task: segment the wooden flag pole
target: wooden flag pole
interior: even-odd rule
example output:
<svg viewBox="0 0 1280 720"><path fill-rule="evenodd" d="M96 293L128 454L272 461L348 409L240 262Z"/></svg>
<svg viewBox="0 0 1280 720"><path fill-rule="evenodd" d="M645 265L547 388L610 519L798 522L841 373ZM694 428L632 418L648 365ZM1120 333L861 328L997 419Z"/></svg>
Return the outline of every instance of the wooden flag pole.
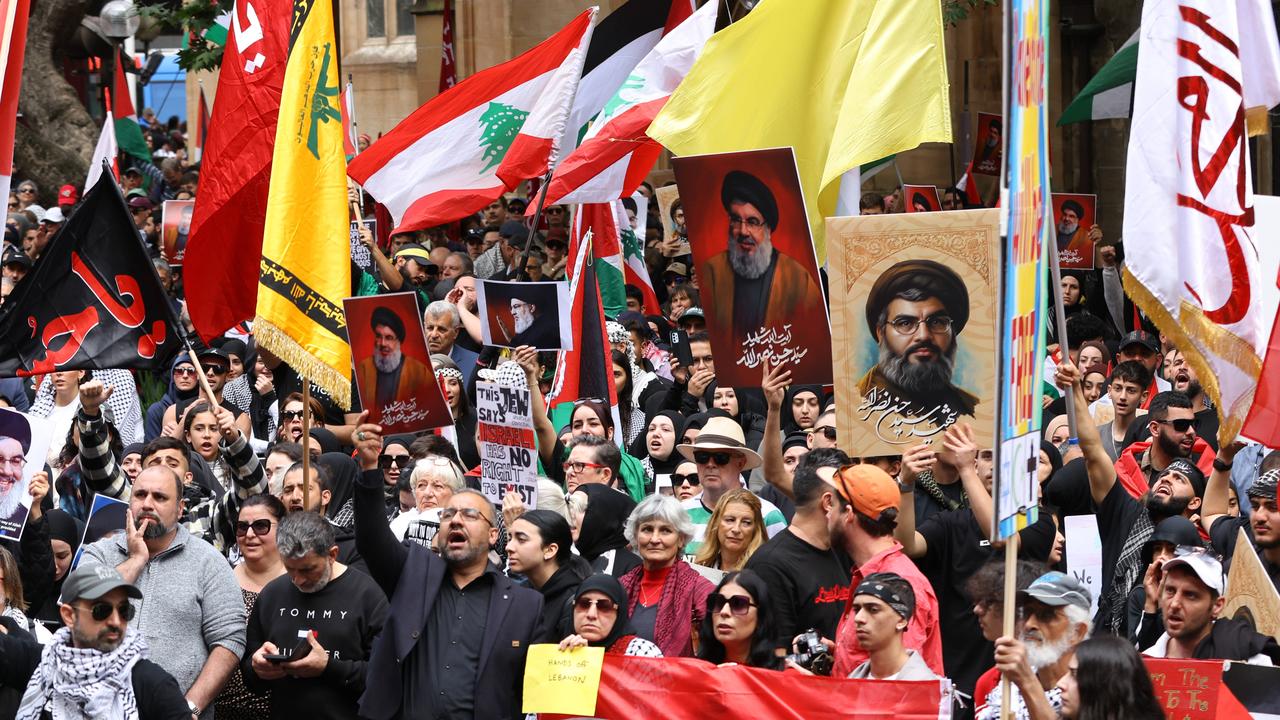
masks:
<svg viewBox="0 0 1280 720"><path fill-rule="evenodd" d="M303 392L302 425L302 443L304 452L302 457L303 473L303 501L304 509L309 507L310 470L309 434L310 426L310 405L311 397L309 380L302 376L301 381Z"/></svg>
<svg viewBox="0 0 1280 720"><path fill-rule="evenodd" d="M1005 541L1003 625L1002 634L1007 637L1015 637L1017 616L1016 609L1016 586L1018 534L1014 533ZM1001 720L1010 720L1014 717L1010 709L1011 697L1011 686L1008 676L1001 674L1001 709L1000 714Z"/></svg>
<svg viewBox="0 0 1280 720"><path fill-rule="evenodd" d="M1055 323L1058 339L1059 352L1062 360L1069 360L1068 340L1066 327L1065 312L1061 287L1061 273L1056 241L1051 240L1047 245L1052 282L1052 292L1054 299ZM1071 386L1063 390L1066 394L1066 413L1068 418L1069 436L1073 440L1078 438L1078 422L1074 400L1071 394L1075 391Z"/></svg>
<svg viewBox="0 0 1280 720"><path fill-rule="evenodd" d="M217 404L215 396L202 366L198 360L196 353L188 343L187 348L189 357L195 368L198 381L202 389L208 397L211 408Z"/></svg>

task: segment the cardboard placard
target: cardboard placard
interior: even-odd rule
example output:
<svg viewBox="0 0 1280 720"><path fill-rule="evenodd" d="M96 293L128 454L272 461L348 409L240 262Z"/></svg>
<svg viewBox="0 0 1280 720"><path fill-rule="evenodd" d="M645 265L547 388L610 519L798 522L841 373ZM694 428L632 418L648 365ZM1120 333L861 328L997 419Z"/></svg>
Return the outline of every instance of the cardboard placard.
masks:
<svg viewBox="0 0 1280 720"><path fill-rule="evenodd" d="M1065 516L1065 556L1068 572L1087 587L1091 594L1091 616L1096 614L1102 583L1102 549L1096 514Z"/></svg>
<svg viewBox="0 0 1280 720"><path fill-rule="evenodd" d="M1228 592L1221 616L1231 618L1246 618L1256 631L1280 639L1280 596L1258 557L1257 551L1249 540L1244 528L1240 527L1227 579Z"/></svg>
<svg viewBox="0 0 1280 720"><path fill-rule="evenodd" d="M1151 676L1156 699L1165 710L1168 717L1180 720L1214 720L1218 705L1218 697L1222 687L1223 661L1198 661L1174 659L1143 658Z"/></svg>
<svg viewBox="0 0 1280 720"><path fill-rule="evenodd" d="M529 647L523 683L522 713L557 713L590 717L595 713L605 648L599 647L584 647L563 651L553 644L534 644Z"/></svg>
<svg viewBox="0 0 1280 720"><path fill-rule="evenodd" d="M930 185L902 185L902 192L906 213L912 213L940 211L941 205L937 186Z"/></svg>
<svg viewBox="0 0 1280 720"><path fill-rule="evenodd" d="M359 220L353 220L350 224L350 241L352 262L362 270L373 275L377 276L377 268L370 249L361 241L360 234L362 228L367 229L376 244L377 238L377 222L375 218Z"/></svg>
<svg viewBox="0 0 1280 720"><path fill-rule="evenodd" d="M526 388L509 387L481 381L476 383L477 447L481 460L481 491L490 500L500 505L506 492L513 490L520 494L527 509L536 509L537 493L537 451L534 439L530 390Z"/></svg>
<svg viewBox="0 0 1280 720"><path fill-rule="evenodd" d="M678 257L691 253L686 219L678 185L672 184L655 189L655 195L659 208L659 216L663 231L662 245L664 257Z"/></svg>
<svg viewBox="0 0 1280 720"><path fill-rule="evenodd" d="M112 536L124 530L127 518L128 503L114 498L99 494L94 496L89 512L81 542L72 563L72 570L77 566L87 545Z"/></svg>
<svg viewBox="0 0 1280 720"><path fill-rule="evenodd" d="M973 161L973 173L978 174L998 177L1000 174L1002 155L1003 118L998 114L978 112Z"/></svg>

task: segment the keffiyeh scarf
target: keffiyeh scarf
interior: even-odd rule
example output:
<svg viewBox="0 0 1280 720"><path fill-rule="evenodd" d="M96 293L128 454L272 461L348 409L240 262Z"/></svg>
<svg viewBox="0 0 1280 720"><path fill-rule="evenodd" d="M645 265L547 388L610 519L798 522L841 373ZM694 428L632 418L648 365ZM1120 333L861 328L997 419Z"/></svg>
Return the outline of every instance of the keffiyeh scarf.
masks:
<svg viewBox="0 0 1280 720"><path fill-rule="evenodd" d="M135 664L147 654L145 642L136 633L127 633L118 649L105 654L96 650L75 648L72 644L70 627L62 627L45 648L41 660L28 684L16 716L16 720L37 720L47 704L51 702L52 718L58 720L138 720L139 716L132 684L132 671Z"/></svg>

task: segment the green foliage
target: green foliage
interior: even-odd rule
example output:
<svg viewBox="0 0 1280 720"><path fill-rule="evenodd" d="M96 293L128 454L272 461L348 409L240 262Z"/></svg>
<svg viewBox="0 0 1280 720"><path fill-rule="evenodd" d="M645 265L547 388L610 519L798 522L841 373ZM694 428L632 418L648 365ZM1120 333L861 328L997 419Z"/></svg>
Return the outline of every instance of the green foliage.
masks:
<svg viewBox="0 0 1280 720"><path fill-rule="evenodd" d="M228 8L213 0L194 0L175 6L160 0L147 0L138 10L144 19L156 24L165 32L186 34L186 43L177 56L178 66L188 71L212 70L220 67L224 48L205 39L204 34L214 23L215 19Z"/></svg>
<svg viewBox="0 0 1280 720"><path fill-rule="evenodd" d="M135 374L142 405L144 410L154 403L161 399L167 390L168 375L160 376L152 372L139 371Z"/></svg>
<svg viewBox="0 0 1280 720"><path fill-rule="evenodd" d="M968 18L970 13L980 6L988 6L993 7L999 5L999 0L942 0L943 19L947 26L954 26Z"/></svg>

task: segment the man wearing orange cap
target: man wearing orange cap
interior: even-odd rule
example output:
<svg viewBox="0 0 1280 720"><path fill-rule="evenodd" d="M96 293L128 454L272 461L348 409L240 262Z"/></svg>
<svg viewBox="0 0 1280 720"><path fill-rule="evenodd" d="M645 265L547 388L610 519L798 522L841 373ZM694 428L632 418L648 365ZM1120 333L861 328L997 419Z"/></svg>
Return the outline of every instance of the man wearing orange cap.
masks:
<svg viewBox="0 0 1280 720"><path fill-rule="evenodd" d="M868 576L878 573L895 573L909 582L915 594L916 608L904 636L905 647L918 652L932 671L940 676L944 675L937 599L930 584L894 538L901 493L898 484L886 473L875 465L862 464L843 467L829 477L839 502L827 513L832 545L842 547L856 565L851 573L852 587L856 587ZM870 657L857 641L852 602L848 602L836 631L833 677L845 677Z"/></svg>

